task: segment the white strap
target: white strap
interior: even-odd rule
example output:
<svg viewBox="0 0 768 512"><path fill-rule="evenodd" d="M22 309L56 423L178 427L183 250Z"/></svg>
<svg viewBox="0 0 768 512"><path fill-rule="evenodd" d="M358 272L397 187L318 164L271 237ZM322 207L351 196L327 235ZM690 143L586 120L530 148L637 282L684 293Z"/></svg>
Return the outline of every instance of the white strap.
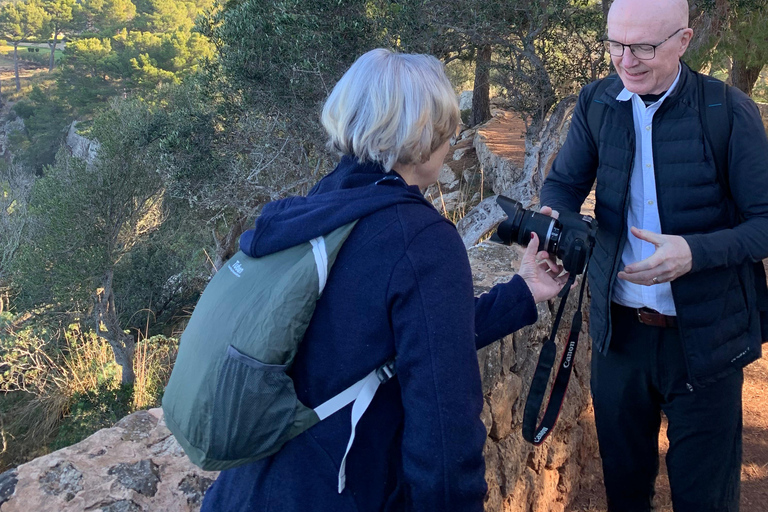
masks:
<svg viewBox="0 0 768 512"><path fill-rule="evenodd" d="M347 457L353 443L355 436L356 426L362 416L370 404L380 384L380 382L375 372L373 372L363 379L364 383L360 392L352 407L351 416L351 435L343 458L340 466L338 482L338 491L340 495L345 488L346 478L345 470Z"/></svg>
<svg viewBox="0 0 768 512"><path fill-rule="evenodd" d="M328 273L328 259L324 237L323 236L310 240L310 241L318 272L319 282L319 294L323 294L322 293L326 284Z"/></svg>
<svg viewBox="0 0 768 512"><path fill-rule="evenodd" d="M340 494L345 486L346 474L345 476L346 459L354 440L355 436L356 425L370 404L380 384L380 381L375 370L356 383L332 398L328 400L314 409L321 421L354 401L351 413L351 435L339 470L338 491Z"/></svg>

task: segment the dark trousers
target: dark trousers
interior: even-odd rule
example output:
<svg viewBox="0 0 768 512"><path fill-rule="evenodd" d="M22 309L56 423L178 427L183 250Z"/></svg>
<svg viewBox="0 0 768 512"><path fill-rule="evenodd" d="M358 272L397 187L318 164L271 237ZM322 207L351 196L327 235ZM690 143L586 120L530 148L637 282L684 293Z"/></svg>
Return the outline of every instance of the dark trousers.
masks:
<svg viewBox="0 0 768 512"><path fill-rule="evenodd" d="M608 354L593 353L591 385L609 512L650 512L659 465L658 444L662 410L668 419L668 436L670 447L666 458L675 512L738 512L742 445L742 394L743 372L739 371L703 388L690 386L681 341L676 328L651 327L640 323L630 309L615 305L612 309L612 336Z"/></svg>

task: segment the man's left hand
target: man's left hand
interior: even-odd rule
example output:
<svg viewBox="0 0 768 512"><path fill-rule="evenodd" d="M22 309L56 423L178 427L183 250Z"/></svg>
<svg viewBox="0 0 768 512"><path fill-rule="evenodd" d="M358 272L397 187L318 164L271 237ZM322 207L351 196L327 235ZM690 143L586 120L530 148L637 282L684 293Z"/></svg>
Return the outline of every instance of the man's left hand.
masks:
<svg viewBox="0 0 768 512"><path fill-rule="evenodd" d="M689 246L683 237L679 236L659 234L632 227L631 232L635 237L653 244L657 249L650 257L627 266L618 274L618 278L637 284L650 286L674 280L690 271L692 267L692 254Z"/></svg>

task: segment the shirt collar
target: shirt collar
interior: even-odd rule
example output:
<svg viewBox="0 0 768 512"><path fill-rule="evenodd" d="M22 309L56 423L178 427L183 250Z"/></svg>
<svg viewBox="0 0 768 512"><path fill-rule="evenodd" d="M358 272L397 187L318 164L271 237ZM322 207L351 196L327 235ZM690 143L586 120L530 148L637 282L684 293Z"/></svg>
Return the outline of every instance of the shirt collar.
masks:
<svg viewBox="0 0 768 512"><path fill-rule="evenodd" d="M679 81L681 74L682 67L679 63L678 68L678 72L676 77L673 83L664 95L660 98L659 102L663 101L666 97L670 95L675 88ZM623 88L621 92L616 97L617 101L627 101L637 94L628 91L626 88Z"/></svg>

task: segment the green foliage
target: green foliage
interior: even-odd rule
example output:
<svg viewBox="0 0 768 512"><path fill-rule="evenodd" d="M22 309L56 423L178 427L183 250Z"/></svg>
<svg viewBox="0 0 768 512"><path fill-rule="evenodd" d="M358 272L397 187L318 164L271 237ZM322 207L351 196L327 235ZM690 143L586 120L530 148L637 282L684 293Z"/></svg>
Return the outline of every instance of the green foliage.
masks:
<svg viewBox="0 0 768 512"><path fill-rule="evenodd" d="M137 10L135 4L129 0L83 0L81 9L78 10L75 16L75 23L86 32L102 34L109 36L129 26L130 22L135 18Z"/></svg>
<svg viewBox="0 0 768 512"><path fill-rule="evenodd" d="M11 141L15 160L41 175L44 166L53 164L55 160L55 155L66 134L66 130L74 118L74 113L68 103L60 101L59 97L51 93L51 87L35 85L27 97L17 102L11 111L24 120L24 132L14 132Z"/></svg>
<svg viewBox="0 0 768 512"><path fill-rule="evenodd" d="M24 2L12 2L4 4L0 9L0 37L6 39L11 42L15 43L32 38L40 33L43 26L46 21L46 13L37 1L33 0L28 0Z"/></svg>
<svg viewBox="0 0 768 512"><path fill-rule="evenodd" d="M176 0L140 0L136 2L140 13L134 22L134 27L140 31L158 33L174 32L175 31L190 32L193 26L196 15L203 9L211 8L212 0L205 0L199 3Z"/></svg>
<svg viewBox="0 0 768 512"><path fill-rule="evenodd" d="M694 29L694 40L684 59L694 69L703 69L711 73L723 72L732 84L740 88L749 94L759 77L761 71L768 62L768 0L729 0L721 1L707 0L697 3L691 25Z"/></svg>
<svg viewBox="0 0 768 512"><path fill-rule="evenodd" d="M0 452L0 472L50 451L78 442L101 428L109 427L124 416L138 409L158 406L178 348L178 340L157 336L143 340L139 345L136 369L137 379L135 386L120 386L119 368L112 359L111 348L91 332L82 330L78 322L67 324L66 319L42 316L25 323L20 329L3 329L0 333L0 413L3 420L0 430L4 440L10 440L5 451ZM21 321L3 313L0 321Z"/></svg>
<svg viewBox="0 0 768 512"><path fill-rule="evenodd" d="M85 309L105 273L112 270L119 259L159 226L163 218L161 185L155 170L154 154L141 145L153 137L153 129L145 107L139 102L116 102L93 122L92 134L101 144L97 158L91 165L60 150L54 166L46 167L45 176L37 181L33 187L30 208L36 222L30 244L25 245L17 259L17 276L28 304L61 303L80 311Z"/></svg>
<svg viewBox="0 0 768 512"><path fill-rule="evenodd" d="M72 396L68 413L62 420L57 430L56 436L50 444L50 450L56 450L77 443L99 430L113 426L117 421L131 412L132 394L132 387L119 385L119 380L109 380L105 379L99 383L95 389L90 389Z"/></svg>
<svg viewBox="0 0 768 512"><path fill-rule="evenodd" d="M348 0L245 0L238 2L218 3L200 23L200 30L212 40L218 50L225 75L245 88L249 95L266 96L263 104L276 106L279 111L282 106L292 104L314 109L326 96L335 82L359 55L370 49L380 46L390 46L382 15L388 2Z"/></svg>
<svg viewBox="0 0 768 512"><path fill-rule="evenodd" d="M0 408L3 415L2 435L14 440L9 444L6 451L0 454L0 466L14 465L45 453L47 444L53 440L61 420L68 412L75 396L96 388L99 383L114 380L116 373L115 363L111 361L111 349L94 336L81 331L77 323L67 325L67 319L43 316L22 322L23 318L15 319L16 323L23 323L20 328L5 328L0 335Z"/></svg>
<svg viewBox="0 0 768 512"><path fill-rule="evenodd" d="M149 235L148 239L123 257L115 268L116 301L121 315L121 323L129 329L144 332L145 336L169 331L179 322L179 315L185 315L184 311L192 311L210 275L210 267L203 249L211 245L212 240L199 211L189 207L186 201L166 199L167 219L158 230Z"/></svg>

